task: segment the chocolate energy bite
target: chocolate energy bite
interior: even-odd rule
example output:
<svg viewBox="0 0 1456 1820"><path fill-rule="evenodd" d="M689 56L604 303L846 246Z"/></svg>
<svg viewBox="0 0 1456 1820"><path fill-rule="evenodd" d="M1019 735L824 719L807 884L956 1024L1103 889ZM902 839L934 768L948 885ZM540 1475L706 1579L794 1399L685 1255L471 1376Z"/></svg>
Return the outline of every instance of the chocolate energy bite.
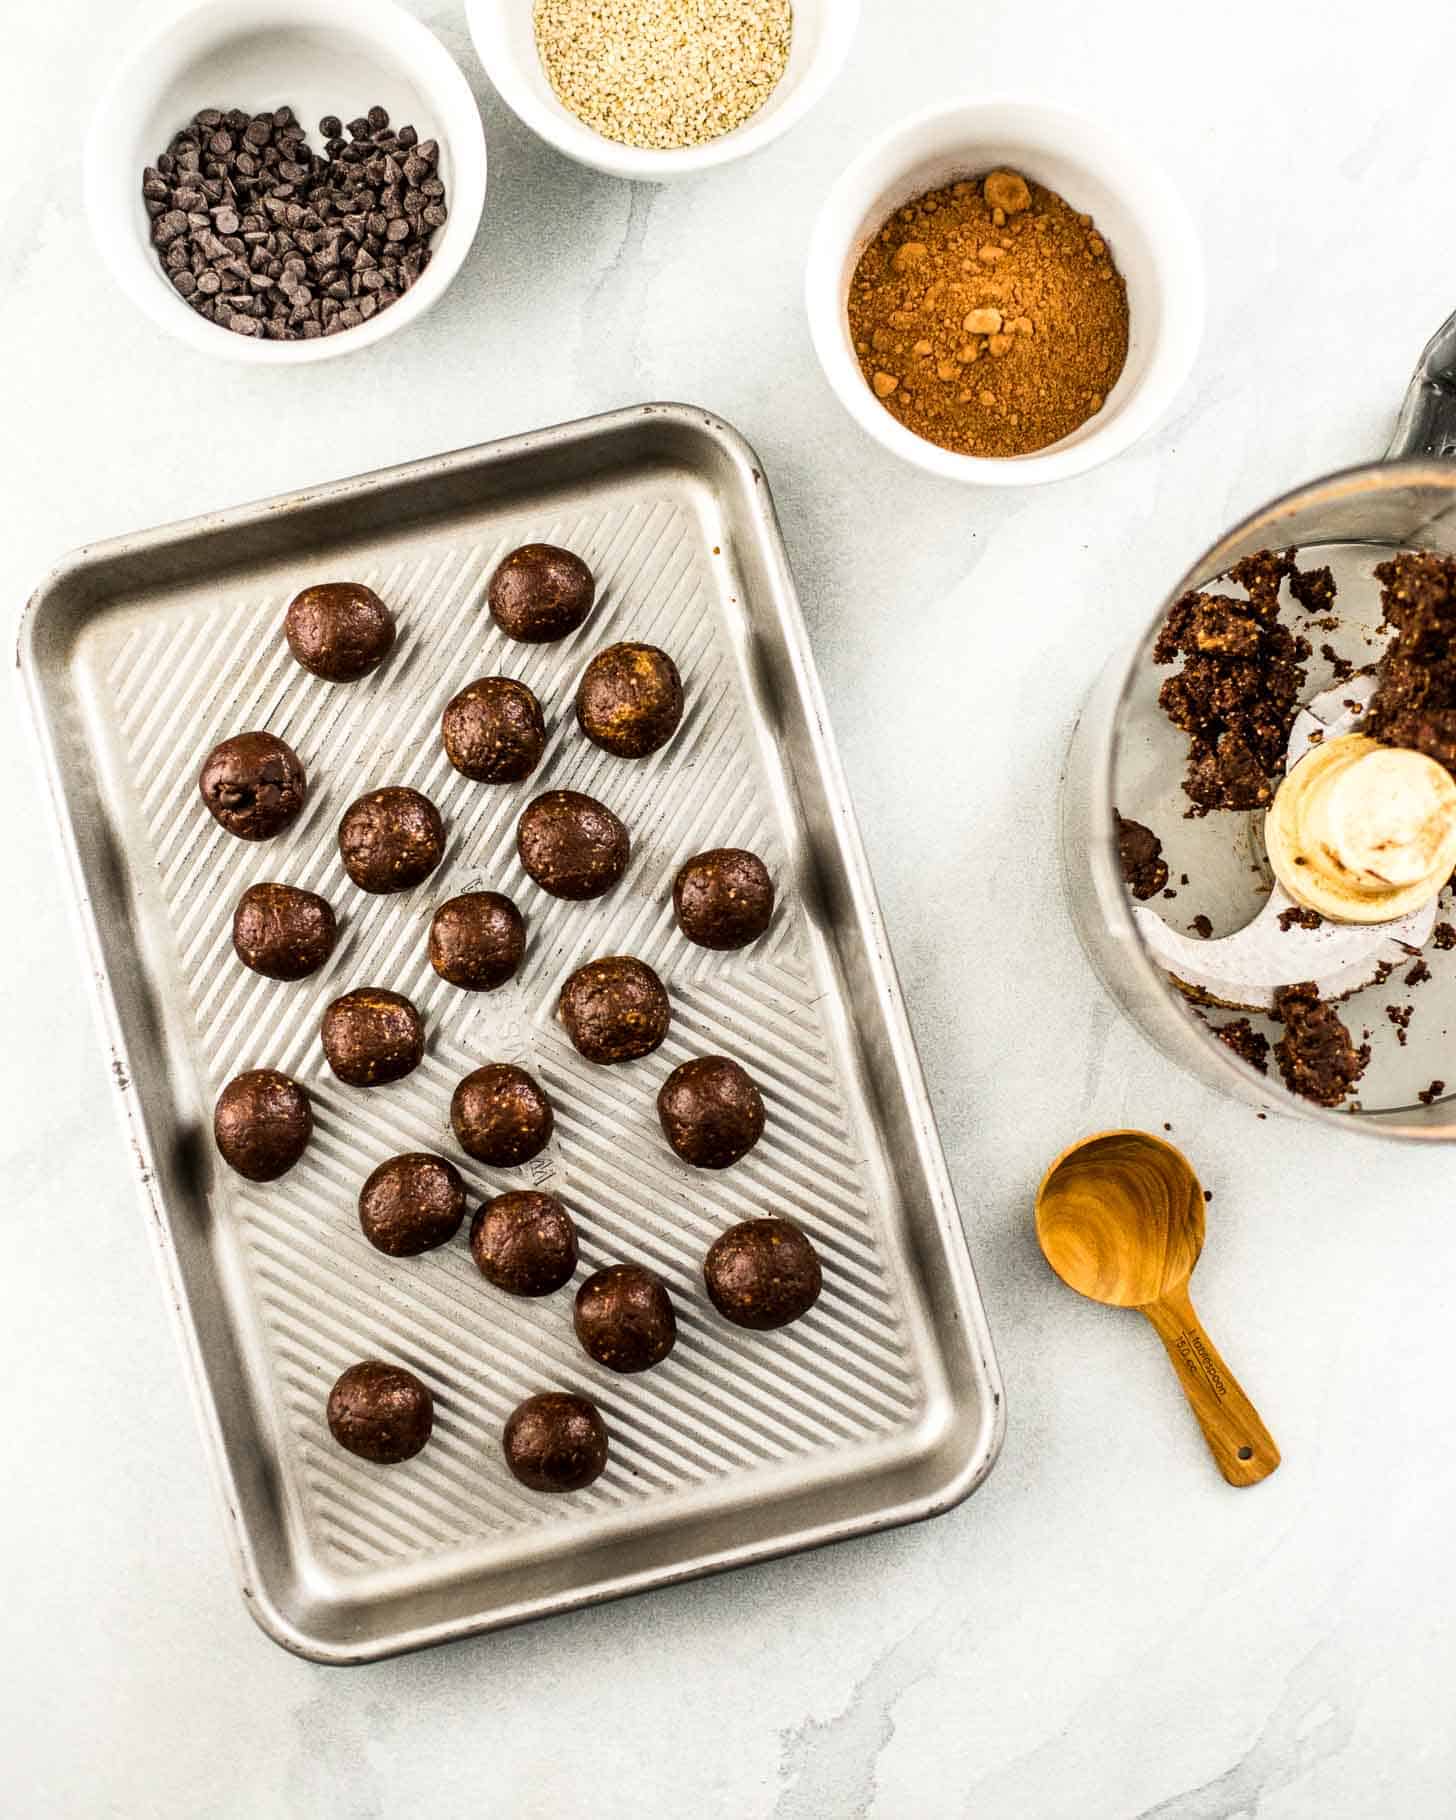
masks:
<svg viewBox="0 0 1456 1820"><path fill-rule="evenodd" d="M537 1081L524 1069L509 1063L491 1063L471 1073L458 1084L453 1095L450 1117L457 1140L469 1156L494 1167L513 1167L530 1161L544 1149L555 1127L552 1105Z"/></svg>
<svg viewBox="0 0 1456 1820"><path fill-rule="evenodd" d="M764 861L748 850L719 848L700 853L684 863L674 879L673 899L676 921L683 934L697 945L720 951L736 950L759 938L769 928L775 905L775 887Z"/></svg>
<svg viewBox="0 0 1456 1820"><path fill-rule="evenodd" d="M595 599L595 583L590 569L577 555L556 546L539 543L522 546L505 557L493 575L488 590L488 606L494 620L506 635L522 643L552 643L579 629L590 613Z"/></svg>
<svg viewBox="0 0 1456 1820"><path fill-rule="evenodd" d="M358 1212L361 1230L374 1248L393 1257L413 1257L444 1244L454 1237L463 1222L466 1205L465 1187L457 1169L448 1160L428 1153L407 1153L388 1158L371 1173L359 1195Z"/></svg>
<svg viewBox="0 0 1456 1820"><path fill-rule="evenodd" d="M582 1490L595 1481L606 1467L609 1451L608 1431L597 1407L585 1397L559 1392L544 1392L527 1399L514 1410L503 1431L503 1452L511 1474L530 1490L550 1495Z"/></svg>
<svg viewBox="0 0 1456 1820"><path fill-rule="evenodd" d="M297 981L317 971L331 957L337 937L336 919L329 903L315 893L279 883L258 883L244 892L234 911L232 938L235 951L242 963L261 975L280 981Z"/></svg>
<svg viewBox="0 0 1456 1820"><path fill-rule="evenodd" d="M553 1195L535 1191L513 1191L495 1197L480 1208L473 1222L470 1239L471 1251L479 1271L494 1286L514 1296L539 1297L553 1293L570 1281L579 1260L576 1228L565 1206Z"/></svg>
<svg viewBox="0 0 1456 1820"><path fill-rule="evenodd" d="M381 988L365 987L354 990L333 1001L324 1012L321 1027L321 1041L331 1069L340 1080L353 1086L372 1087L395 1082L412 1072L423 1058L425 1045L424 1025L419 1013L407 997Z"/></svg>
<svg viewBox="0 0 1456 1820"><path fill-rule="evenodd" d="M283 1176L302 1157L313 1131L311 1104L305 1088L277 1070L261 1069L244 1072L225 1085L214 1111L214 1137L218 1151L228 1166L252 1182L268 1182Z"/></svg>
<svg viewBox="0 0 1456 1820"><path fill-rule="evenodd" d="M512 900L499 893L478 892L459 895L439 906L433 917L429 939L429 959L438 976L464 990L485 991L497 989L517 973L525 953L526 935L524 920Z"/></svg>
<svg viewBox="0 0 1456 1820"><path fill-rule="evenodd" d="M517 848L523 866L529 876L549 894L576 902L602 896L619 882L626 870L631 852L630 836L621 821L599 801L575 791L551 791L536 798L521 815L517 830Z"/></svg>
<svg viewBox="0 0 1456 1820"><path fill-rule="evenodd" d="M674 1309L666 1285L651 1271L639 1265L621 1264L598 1271L583 1283L575 1300L574 1329L583 1349L599 1364L621 1374L636 1374L659 1364L673 1350L677 1335Z"/></svg>
<svg viewBox="0 0 1456 1820"><path fill-rule="evenodd" d="M434 1405L430 1390L412 1371L378 1360L364 1360L348 1368L334 1384L327 1402L327 1422L334 1440L348 1452L374 1465L399 1464L419 1454L428 1442L433 1429Z"/></svg>
<svg viewBox="0 0 1456 1820"><path fill-rule="evenodd" d="M452 767L474 781L499 784L523 781L538 765L545 750L546 728L540 701L526 685L508 677L493 676L476 679L453 697L442 713L442 742Z"/></svg>
<svg viewBox="0 0 1456 1820"><path fill-rule="evenodd" d="M594 656L579 684L575 703L578 725L589 740L619 757L638 759L657 751L671 739L681 721L684 701L681 677L673 660L657 647L620 642Z"/></svg>
<svg viewBox="0 0 1456 1820"><path fill-rule="evenodd" d="M386 787L361 796L344 812L337 839L344 868L357 886L376 895L404 891L422 882L439 866L445 851L444 823L435 805L417 791L406 787Z"/></svg>
<svg viewBox="0 0 1456 1820"><path fill-rule="evenodd" d="M374 590L360 583L340 582L313 585L302 590L291 602L285 618L285 636L294 659L309 672L331 682L351 682L376 670L391 650L396 636L395 617Z"/></svg>
<svg viewBox="0 0 1456 1820"><path fill-rule="evenodd" d="M273 838L293 822L303 808L307 794L306 768L294 750L278 737L265 731L250 731L225 739L207 756L199 775L199 791L209 812L224 829L242 840L255 841Z"/></svg>
<svg viewBox="0 0 1456 1820"><path fill-rule="evenodd" d="M567 979L559 998L559 1015L573 1044L585 1059L602 1064L615 1064L641 1058L656 1049L666 1037L672 1016L667 993L654 971L635 957L604 957L581 967Z"/></svg>
<svg viewBox="0 0 1456 1820"><path fill-rule="evenodd" d="M733 1324L756 1331L775 1330L801 1318L816 1302L822 1290L822 1267L813 1244L797 1225L780 1217L746 1220L720 1235L706 1254L703 1272L707 1291L717 1311Z"/></svg>
<svg viewBox="0 0 1456 1820"><path fill-rule="evenodd" d="M720 1055L687 1061L671 1073L658 1095L659 1118L669 1145L682 1160L695 1167L718 1170L729 1167L748 1153L761 1138L765 1124L765 1106L755 1082L737 1062Z"/></svg>

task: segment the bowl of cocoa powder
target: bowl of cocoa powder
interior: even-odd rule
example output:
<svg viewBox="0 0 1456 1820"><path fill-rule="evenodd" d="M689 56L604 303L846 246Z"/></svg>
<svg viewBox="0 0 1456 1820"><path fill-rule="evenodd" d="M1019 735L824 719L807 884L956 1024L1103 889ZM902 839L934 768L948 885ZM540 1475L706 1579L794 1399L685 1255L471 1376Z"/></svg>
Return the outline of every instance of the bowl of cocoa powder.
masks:
<svg viewBox="0 0 1456 1820"><path fill-rule="evenodd" d="M975 485L1020 486L1064 478L1096 466L1131 445L1165 414L1190 371L1201 338L1204 309L1203 257L1189 215L1171 183L1142 152L1095 122L1061 109L1022 99L992 99L939 106L892 129L849 167L829 194L812 237L806 276L806 304L816 351L832 388L859 425L891 452L934 475Z"/></svg>

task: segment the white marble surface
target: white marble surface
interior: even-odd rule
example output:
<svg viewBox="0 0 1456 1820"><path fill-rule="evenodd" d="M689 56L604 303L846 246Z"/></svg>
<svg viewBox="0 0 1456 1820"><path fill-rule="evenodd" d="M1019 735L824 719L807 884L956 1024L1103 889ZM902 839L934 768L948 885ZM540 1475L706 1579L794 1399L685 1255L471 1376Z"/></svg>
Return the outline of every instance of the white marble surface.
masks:
<svg viewBox="0 0 1456 1820"><path fill-rule="evenodd" d="M11 151L0 165L1 570L8 621L52 558L83 540L650 396L712 405L757 443L775 487L1009 1385L1010 1431L1000 1466L974 1500L935 1524L365 1670L326 1671L287 1657L252 1628L238 1599L97 1044L17 701L0 712L0 766L9 783L0 917L6 1378L0 1528L0 1809L18 1816L457 1816L871 1820L1413 1820L1456 1813L1456 1636L1449 1338L1456 1309L1450 1158L1342 1141L1216 1101L1150 1054L1095 987L1051 889L1058 757L1094 666L1214 532L1282 486L1379 449L1417 348L1450 308L1450 83L1456 16L1443 4L1236 0L1192 11L1157 0L870 0L852 71L814 119L755 163L660 193L591 176L527 140L480 77L454 0L418 0L480 91L494 162L475 257L436 316L377 352L290 378L185 357L124 303L95 262L78 203L78 143L92 99L143 6L132 0L51 0L6 9L0 112ZM964 493L896 466L851 427L814 368L799 304L800 261L817 198L850 149L912 107L971 88L1035 89L1135 128L1182 184L1205 237L1212 281L1207 346L1171 421L1132 454L1083 480L1026 496ZM1204 1313L1283 1444L1285 1465L1262 1489L1235 1494L1216 1477L1151 1333L1063 1292L1034 1250L1029 1195L1049 1153L1087 1128L1170 1122L1215 1193L1198 1287Z"/></svg>

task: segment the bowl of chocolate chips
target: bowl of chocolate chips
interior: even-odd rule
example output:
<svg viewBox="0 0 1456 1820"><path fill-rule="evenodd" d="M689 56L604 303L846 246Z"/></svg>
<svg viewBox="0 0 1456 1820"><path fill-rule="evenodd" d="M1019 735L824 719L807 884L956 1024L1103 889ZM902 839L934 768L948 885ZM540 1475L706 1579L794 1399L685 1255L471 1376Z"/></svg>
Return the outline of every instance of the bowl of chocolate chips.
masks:
<svg viewBox="0 0 1456 1820"><path fill-rule="evenodd" d="M138 43L116 72L94 118L83 157L87 209L99 250L118 285L154 322L201 353L254 364L287 365L330 357L371 345L423 315L443 295L470 249L484 203L487 159L480 114L467 81L435 36L392 0L193 0Z"/></svg>

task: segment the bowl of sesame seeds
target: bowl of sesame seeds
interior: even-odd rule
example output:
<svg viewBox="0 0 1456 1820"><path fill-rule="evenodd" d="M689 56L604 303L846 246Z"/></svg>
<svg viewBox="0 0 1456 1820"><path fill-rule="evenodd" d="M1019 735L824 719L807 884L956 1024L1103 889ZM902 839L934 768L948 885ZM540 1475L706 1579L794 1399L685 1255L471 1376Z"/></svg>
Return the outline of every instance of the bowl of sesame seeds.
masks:
<svg viewBox="0 0 1456 1820"><path fill-rule="evenodd" d="M479 109L464 75L435 36L392 0L189 0L141 37L117 68L92 120L83 162L87 210L96 244L117 284L155 323L198 352L253 365L297 365L363 349L417 320L442 297L471 249L486 195L486 147Z"/></svg>
<svg viewBox="0 0 1456 1820"><path fill-rule="evenodd" d="M828 91L847 59L858 23L859 0L466 0L470 30L481 63L504 100L527 126L565 155L599 170L629 179L661 181L724 165L757 151L790 130Z"/></svg>

